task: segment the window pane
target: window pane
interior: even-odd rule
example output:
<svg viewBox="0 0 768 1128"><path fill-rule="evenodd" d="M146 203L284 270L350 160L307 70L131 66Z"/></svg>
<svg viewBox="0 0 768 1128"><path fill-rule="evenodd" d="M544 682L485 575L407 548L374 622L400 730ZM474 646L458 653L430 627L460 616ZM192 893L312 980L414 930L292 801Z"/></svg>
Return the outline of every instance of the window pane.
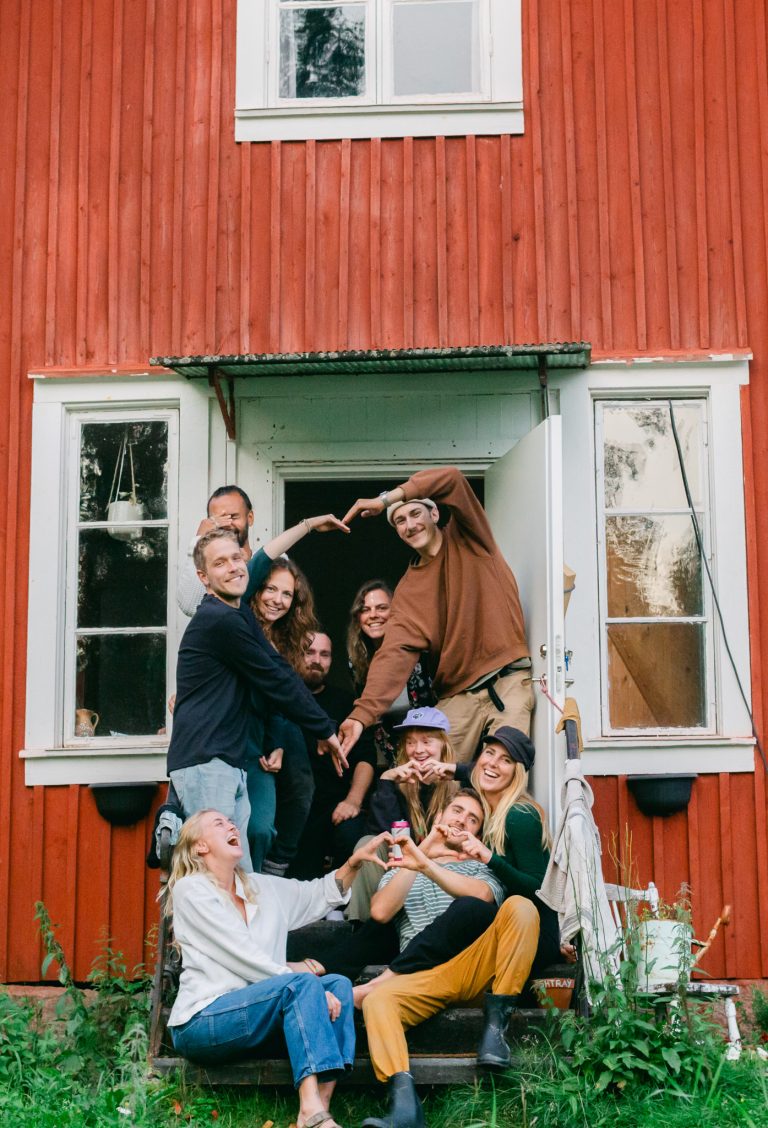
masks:
<svg viewBox="0 0 768 1128"><path fill-rule="evenodd" d="M281 11L280 26L280 98L333 98L359 96L365 93L365 10L360 4L316 9L290 9Z"/></svg>
<svg viewBox="0 0 768 1128"><path fill-rule="evenodd" d="M689 728L702 727L707 724L705 673L705 634L703 624L657 624L608 625L608 668L610 725L612 729L679 727Z"/></svg>
<svg viewBox="0 0 768 1128"><path fill-rule="evenodd" d="M479 91L479 39L476 0L464 0L458 3L396 3L394 7L394 92L395 96L442 94L461 94Z"/></svg>
<svg viewBox="0 0 768 1128"><path fill-rule="evenodd" d="M643 510L656 509L686 508L686 502L667 404L644 406L605 406L604 411L604 470L606 507ZM695 506L702 503L701 457L702 443L701 409L699 405L676 403L674 407L675 420L681 444L686 472Z"/></svg>
<svg viewBox="0 0 768 1128"><path fill-rule="evenodd" d="M79 543L78 610L77 626L81 628L94 627L165 626L167 617L167 530L163 528L129 530L136 537L130 541L116 538L106 529L81 530Z"/></svg>
<svg viewBox="0 0 768 1128"><path fill-rule="evenodd" d="M97 736L152 735L165 727L166 641L164 634L116 635L83 637L77 638L77 662L76 707L99 715L94 729Z"/></svg>
<svg viewBox="0 0 768 1128"><path fill-rule="evenodd" d="M79 521L103 521L108 519L109 502L117 490L119 500L131 501L135 481L135 499L141 509L131 509L127 519L163 519L167 516L168 427L165 421L124 423L87 423L82 426ZM127 518L124 511L120 519Z"/></svg>
<svg viewBox="0 0 768 1128"><path fill-rule="evenodd" d="M606 528L608 617L661 616L690 616L703 614L701 563L690 516L670 516L658 517L607 517Z"/></svg>

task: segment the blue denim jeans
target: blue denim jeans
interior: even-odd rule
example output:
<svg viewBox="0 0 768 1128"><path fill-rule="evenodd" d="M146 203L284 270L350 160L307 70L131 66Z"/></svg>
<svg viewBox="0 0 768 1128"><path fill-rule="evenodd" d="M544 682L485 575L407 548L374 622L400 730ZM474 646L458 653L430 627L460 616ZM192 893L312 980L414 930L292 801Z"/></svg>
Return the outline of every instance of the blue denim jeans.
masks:
<svg viewBox="0 0 768 1128"><path fill-rule="evenodd" d="M215 809L233 821L238 828L243 851L242 866L247 872L252 870L247 834L250 810L245 772L218 758L214 758L208 762L183 768L170 773L170 779L186 819L200 809Z"/></svg>
<svg viewBox="0 0 768 1128"><path fill-rule="evenodd" d="M256 759L247 761L247 784L250 807L250 817L248 827L248 839L254 872L261 872L262 865L269 851L275 836L276 784L276 775L264 771Z"/></svg>
<svg viewBox="0 0 768 1128"><path fill-rule="evenodd" d="M351 982L343 976L327 975L319 977L306 973L293 973L272 977L221 996L181 1026L170 1028L174 1047L184 1056L204 1064L214 1064L258 1048L267 1038L282 1029L296 1086L309 1075L317 1075L321 1081L331 1079L353 1063L355 1046L354 1013ZM341 1013L334 1023L329 1019L325 991L331 991L342 1003Z"/></svg>

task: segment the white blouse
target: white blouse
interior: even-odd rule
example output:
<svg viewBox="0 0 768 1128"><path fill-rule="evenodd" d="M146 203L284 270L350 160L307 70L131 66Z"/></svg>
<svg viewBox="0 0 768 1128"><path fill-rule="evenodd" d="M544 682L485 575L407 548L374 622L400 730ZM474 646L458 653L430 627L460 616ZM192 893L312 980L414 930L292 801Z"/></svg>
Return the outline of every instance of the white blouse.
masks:
<svg viewBox="0 0 768 1128"><path fill-rule="evenodd" d="M181 1025L220 996L272 976L292 973L285 961L288 931L322 919L330 909L346 904L350 893L340 894L334 872L314 880L302 881L248 873L247 878L255 895L255 902L245 899L246 921L229 896L204 874L187 875L175 883L172 894L174 934L182 952L182 969L178 994L169 1018L169 1026ZM244 887L236 875L235 884L238 895L244 898Z"/></svg>

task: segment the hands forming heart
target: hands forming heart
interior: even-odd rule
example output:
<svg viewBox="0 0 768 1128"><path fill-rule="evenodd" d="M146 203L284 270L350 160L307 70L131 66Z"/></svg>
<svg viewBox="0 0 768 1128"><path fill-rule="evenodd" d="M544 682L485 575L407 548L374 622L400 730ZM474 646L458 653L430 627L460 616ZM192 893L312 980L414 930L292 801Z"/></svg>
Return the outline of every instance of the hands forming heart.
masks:
<svg viewBox="0 0 768 1128"><path fill-rule="evenodd" d="M434 783L443 780L449 780L454 777L456 765L452 763L445 763L433 758L420 761L412 760L382 773L382 779L398 782Z"/></svg>

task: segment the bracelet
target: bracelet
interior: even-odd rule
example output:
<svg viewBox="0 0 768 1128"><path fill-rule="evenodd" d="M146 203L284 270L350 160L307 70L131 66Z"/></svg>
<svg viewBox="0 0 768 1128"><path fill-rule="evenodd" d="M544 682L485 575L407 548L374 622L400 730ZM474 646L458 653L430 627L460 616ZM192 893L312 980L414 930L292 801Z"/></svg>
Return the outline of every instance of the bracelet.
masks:
<svg viewBox="0 0 768 1128"><path fill-rule="evenodd" d="M313 526L311 526L307 518L302 518L300 523L304 524L306 528L308 533L314 532Z"/></svg>

